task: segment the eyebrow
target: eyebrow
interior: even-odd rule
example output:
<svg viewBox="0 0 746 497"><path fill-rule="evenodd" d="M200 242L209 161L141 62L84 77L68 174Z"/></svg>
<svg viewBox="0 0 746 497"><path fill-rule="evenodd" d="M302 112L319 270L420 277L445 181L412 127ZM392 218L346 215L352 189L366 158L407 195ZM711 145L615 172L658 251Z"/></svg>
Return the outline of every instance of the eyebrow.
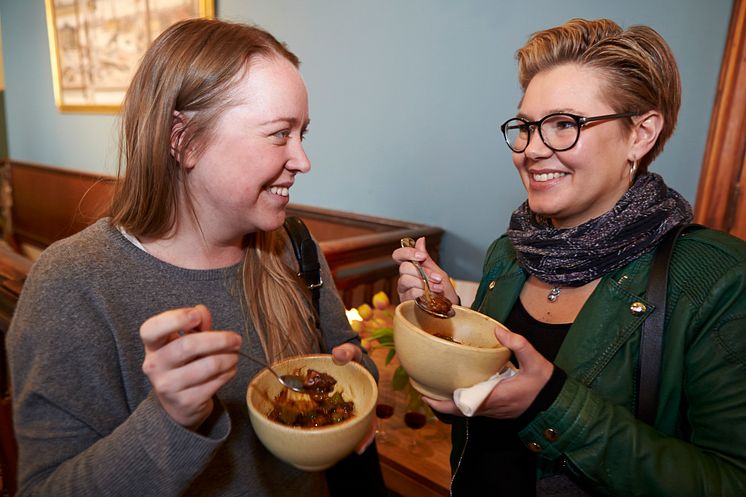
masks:
<svg viewBox="0 0 746 497"><path fill-rule="evenodd" d="M276 124L281 123L291 123L289 124L294 125L299 121L295 118L291 117L280 117L266 121L260 124L260 126L267 126ZM308 127L310 123L310 119L307 119L303 126L304 128Z"/></svg>
<svg viewBox="0 0 746 497"><path fill-rule="evenodd" d="M559 113L580 115L584 114L576 110L571 108L564 108L560 109L555 109L551 110L542 116L542 118L548 115L553 114ZM520 112L515 116L527 120L531 121L526 114Z"/></svg>

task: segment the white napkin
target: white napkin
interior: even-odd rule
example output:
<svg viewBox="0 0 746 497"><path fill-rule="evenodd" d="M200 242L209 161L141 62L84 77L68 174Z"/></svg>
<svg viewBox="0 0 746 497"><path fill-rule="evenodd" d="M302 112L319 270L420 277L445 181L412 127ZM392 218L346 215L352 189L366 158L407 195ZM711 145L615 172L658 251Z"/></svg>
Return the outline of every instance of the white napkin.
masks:
<svg viewBox="0 0 746 497"><path fill-rule="evenodd" d="M487 397L496 385L501 381L512 377L519 373L517 370L509 366L482 382L470 387L456 389L453 394L454 401L457 406L465 416L471 417Z"/></svg>

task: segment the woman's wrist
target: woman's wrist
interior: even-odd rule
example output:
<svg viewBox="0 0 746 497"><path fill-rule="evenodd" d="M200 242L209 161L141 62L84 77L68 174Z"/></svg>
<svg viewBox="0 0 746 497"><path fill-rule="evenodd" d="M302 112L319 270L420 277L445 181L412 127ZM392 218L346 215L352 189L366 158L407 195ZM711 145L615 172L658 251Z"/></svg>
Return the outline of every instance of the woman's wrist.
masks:
<svg viewBox="0 0 746 497"><path fill-rule="evenodd" d="M519 425L521 430L525 428L539 413L549 408L559 395L567 378L567 374L560 368L554 365L552 373L549 379L533 401L529 406L517 419Z"/></svg>

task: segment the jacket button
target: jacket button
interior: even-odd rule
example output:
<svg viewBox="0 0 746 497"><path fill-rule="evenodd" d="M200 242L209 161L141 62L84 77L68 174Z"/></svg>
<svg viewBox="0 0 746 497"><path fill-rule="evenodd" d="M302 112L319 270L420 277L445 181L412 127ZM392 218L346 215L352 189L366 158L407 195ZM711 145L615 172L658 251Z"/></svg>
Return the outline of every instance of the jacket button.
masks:
<svg viewBox="0 0 746 497"><path fill-rule="evenodd" d="M548 428L544 430L543 435L546 440L552 442L556 441L559 437L559 433L554 429L552 428Z"/></svg>
<svg viewBox="0 0 746 497"><path fill-rule="evenodd" d="M489 290L491 290L496 286L496 282L495 281L491 281L488 286Z"/></svg>
<svg viewBox="0 0 746 497"><path fill-rule="evenodd" d="M635 316L640 316L644 314L647 310L647 309L646 305L641 302L637 301L630 305L630 312Z"/></svg>
<svg viewBox="0 0 746 497"><path fill-rule="evenodd" d="M538 453L542 451L542 449L541 445L536 442L529 442L527 445L528 449L535 453Z"/></svg>

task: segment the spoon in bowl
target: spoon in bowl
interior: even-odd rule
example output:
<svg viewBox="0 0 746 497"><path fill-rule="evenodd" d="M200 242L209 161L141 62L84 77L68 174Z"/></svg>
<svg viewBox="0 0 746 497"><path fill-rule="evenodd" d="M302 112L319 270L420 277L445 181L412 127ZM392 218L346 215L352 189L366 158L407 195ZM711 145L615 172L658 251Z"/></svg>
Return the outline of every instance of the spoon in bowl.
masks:
<svg viewBox="0 0 746 497"><path fill-rule="evenodd" d="M309 393L304 384L304 378L300 376L287 374L285 375L280 375L264 361L244 352L238 350L237 353L246 358L267 368L277 379L282 385L291 390L300 393Z"/></svg>
<svg viewBox="0 0 746 497"><path fill-rule="evenodd" d="M454 316L455 312L452 308L452 303L442 295L433 293L430 288L427 276L419 262L415 260L410 260L419 273L423 284L423 296L417 297L415 300L416 305L422 310L429 314L439 318L445 319ZM400 243L403 248L415 248L415 242L412 238L406 237L401 239Z"/></svg>

